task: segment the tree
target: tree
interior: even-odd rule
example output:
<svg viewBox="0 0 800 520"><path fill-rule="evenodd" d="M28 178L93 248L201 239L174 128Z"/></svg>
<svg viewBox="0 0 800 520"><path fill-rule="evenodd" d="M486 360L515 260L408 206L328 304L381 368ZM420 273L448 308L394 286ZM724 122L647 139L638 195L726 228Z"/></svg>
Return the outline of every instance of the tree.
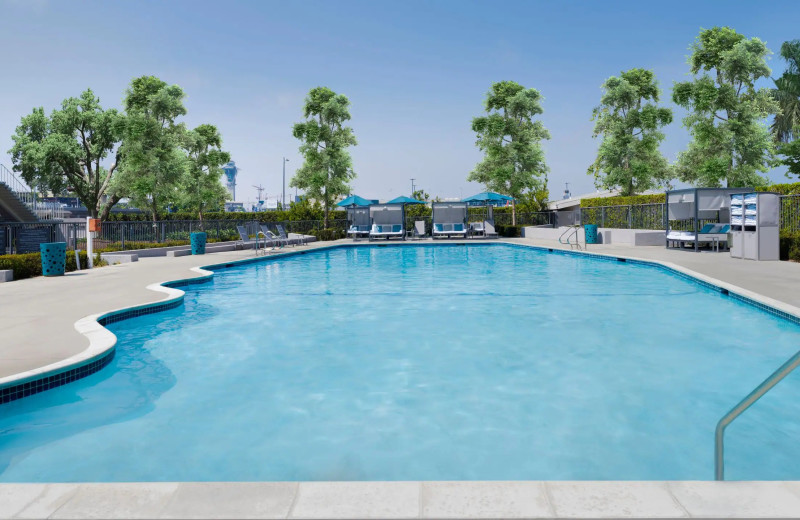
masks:
<svg viewBox="0 0 800 520"><path fill-rule="evenodd" d="M672 122L672 110L658 107L659 89L653 71L635 68L628 71L623 71L619 77L611 77L601 86L604 91L600 105L593 110L594 129L593 137L603 136L595 162L588 168L588 173L594 175L596 185L607 189L619 188L622 196L628 196L664 185L669 181L670 167L658 148L665 136L659 129Z"/></svg>
<svg viewBox="0 0 800 520"><path fill-rule="evenodd" d="M689 63L695 80L674 84L673 101L690 112L682 121L692 136L688 149L679 155L677 166L678 177L683 181L702 186L720 186L723 182L732 187L765 185L767 180L760 175L775 165L775 146L764 119L779 109L768 88L755 88L756 80L769 76L770 70L766 63L766 57L770 52L762 41L757 38L748 39L727 26L702 31L693 45Z"/></svg>
<svg viewBox="0 0 800 520"><path fill-rule="evenodd" d="M91 217L96 218L102 213L102 218L107 218L111 208L118 200L113 198L103 202L121 158L118 145L125 118L114 109L104 110L91 89L86 89L79 98L70 97L62 102L61 109L54 110L49 117L45 115L43 107L36 108L28 115L23 117L12 138L14 144L10 151L14 171L19 172L26 182L41 189L57 193L67 190L75 192L78 198L86 207ZM112 163L106 167L104 161L113 153Z"/></svg>
<svg viewBox="0 0 800 520"><path fill-rule="evenodd" d="M187 113L182 101L185 95L182 89L176 85L171 86L154 76L143 76L133 80L126 92L124 103L127 116L124 128L122 146L124 159L114 183L112 192L114 197L128 196L135 207L149 208L153 221L158 220L159 215L177 196L177 185L184 170L186 157L180 148L186 130L183 124L176 123L176 119Z"/></svg>
<svg viewBox="0 0 800 520"><path fill-rule="evenodd" d="M184 205L197 212L199 220L203 221L203 213L210 208L215 209L223 204L229 193L221 182L222 166L230 161L230 154L222 150L222 140L217 128L209 124L203 124L192 130L187 132L184 138L184 145L187 155L184 172L180 185L181 200Z"/></svg>
<svg viewBox="0 0 800 520"><path fill-rule="evenodd" d="M476 146L485 153L484 158L469 175L467 180L483 183L488 190L511 196L515 199L520 198L525 191L541 189L546 183L547 168L541 141L551 137L540 121L532 121L535 116L543 113L540 93L534 89L527 89L513 81L502 81L492 85L485 102L486 116L473 118L472 129L477 135ZM516 226L516 199L512 204L512 224Z"/></svg>
<svg viewBox="0 0 800 520"><path fill-rule="evenodd" d="M357 176L352 167L352 161L347 148L358 144L351 128L343 125L351 118L349 111L350 103L346 96L338 94L326 87L316 87L311 90L305 100L304 109L305 122L295 124L293 128L293 136L303 142L299 149L304 158L304 163L296 172L289 185L304 190L307 196L321 202L324 210L324 225L327 229L330 209L337 197L348 194L350 190L349 182Z"/></svg>
<svg viewBox="0 0 800 520"><path fill-rule="evenodd" d="M787 143L799 137L800 131L800 39L782 43L780 54L787 63L787 67L782 76L774 81L776 87L772 92L780 107L780 112L775 116L772 126L773 133L777 141Z"/></svg>
<svg viewBox="0 0 800 520"><path fill-rule="evenodd" d="M421 189L416 189L418 190L414 190L412 194L412 198L418 200L426 202L428 202L430 198L430 196L428 193Z"/></svg>
<svg viewBox="0 0 800 520"><path fill-rule="evenodd" d="M781 48L780 54L787 62L787 67L782 76L774 81L776 87L773 91L773 95L780 107L780 111L775 117L772 127L773 134L778 143L778 151L784 158L781 162L788 167L789 173L800 175L800 40L795 40L788 42L784 42Z"/></svg>

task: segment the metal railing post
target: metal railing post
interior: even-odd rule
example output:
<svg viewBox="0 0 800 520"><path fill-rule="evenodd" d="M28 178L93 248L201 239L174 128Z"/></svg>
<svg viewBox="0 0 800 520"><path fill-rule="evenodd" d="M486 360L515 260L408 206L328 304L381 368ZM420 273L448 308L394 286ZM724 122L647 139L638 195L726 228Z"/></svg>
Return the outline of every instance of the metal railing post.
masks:
<svg viewBox="0 0 800 520"><path fill-rule="evenodd" d="M727 426L794 370L800 365L800 350L792 356L792 357L776 370L735 406L718 422L715 431L715 479L719 481L724 480L724 433Z"/></svg>

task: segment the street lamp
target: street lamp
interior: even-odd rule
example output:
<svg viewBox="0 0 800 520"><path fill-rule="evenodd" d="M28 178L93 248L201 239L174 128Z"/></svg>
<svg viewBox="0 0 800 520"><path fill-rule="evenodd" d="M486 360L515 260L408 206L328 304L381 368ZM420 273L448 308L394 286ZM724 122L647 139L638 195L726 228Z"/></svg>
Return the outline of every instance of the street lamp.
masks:
<svg viewBox="0 0 800 520"><path fill-rule="evenodd" d="M282 204L281 209L285 211L285 164L290 160L285 157L283 157L283 164L282 162L283 170L283 175L282 180L283 178L282 195Z"/></svg>

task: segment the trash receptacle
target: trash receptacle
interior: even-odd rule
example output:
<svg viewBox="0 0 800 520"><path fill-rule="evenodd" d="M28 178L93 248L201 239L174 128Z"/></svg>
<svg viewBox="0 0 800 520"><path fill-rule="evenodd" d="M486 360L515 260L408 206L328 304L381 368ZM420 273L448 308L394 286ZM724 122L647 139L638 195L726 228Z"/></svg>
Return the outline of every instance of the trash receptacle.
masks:
<svg viewBox="0 0 800 520"><path fill-rule="evenodd" d="M54 242L52 243L41 243L40 246L42 273L45 276L60 276L65 274L66 252L66 242Z"/></svg>
<svg viewBox="0 0 800 520"><path fill-rule="evenodd" d="M207 232L194 232L190 234L191 243L191 247L192 255L200 255L205 254L207 236Z"/></svg>
<svg viewBox="0 0 800 520"><path fill-rule="evenodd" d="M584 225L585 239L585 244L597 244L598 242L597 225L589 224Z"/></svg>

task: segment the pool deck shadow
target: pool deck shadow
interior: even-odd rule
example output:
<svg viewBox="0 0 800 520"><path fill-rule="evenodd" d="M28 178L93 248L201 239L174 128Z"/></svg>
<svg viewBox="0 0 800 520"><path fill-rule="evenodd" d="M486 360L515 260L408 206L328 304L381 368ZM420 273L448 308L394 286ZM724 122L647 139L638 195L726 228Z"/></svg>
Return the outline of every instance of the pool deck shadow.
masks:
<svg viewBox="0 0 800 520"><path fill-rule="evenodd" d="M335 482L0 484L0 518L574 518L727 517L800 518L800 482L663 482L591 481L553 482L524 481L520 482ZM4 340L0 344L0 384L22 373L39 370L87 352L91 342L75 325L89 317L134 306L146 305L177 297L177 289L153 291L155 285L169 281L206 276L197 265L226 264L254 258L253 250L213 253L204 257L142 258L139 262L99 268L72 276L30 279L0 285L0 329ZM705 253L616 245L590 245L588 253L657 262L800 317L800 264L785 262L756 262L732 259L727 253ZM503 238L492 243L509 243L556 250L569 249L553 241ZM362 246L370 242L343 240L287 249L291 253L347 244ZM435 241L454 244L478 241ZM431 244L430 240L401 245Z"/></svg>

